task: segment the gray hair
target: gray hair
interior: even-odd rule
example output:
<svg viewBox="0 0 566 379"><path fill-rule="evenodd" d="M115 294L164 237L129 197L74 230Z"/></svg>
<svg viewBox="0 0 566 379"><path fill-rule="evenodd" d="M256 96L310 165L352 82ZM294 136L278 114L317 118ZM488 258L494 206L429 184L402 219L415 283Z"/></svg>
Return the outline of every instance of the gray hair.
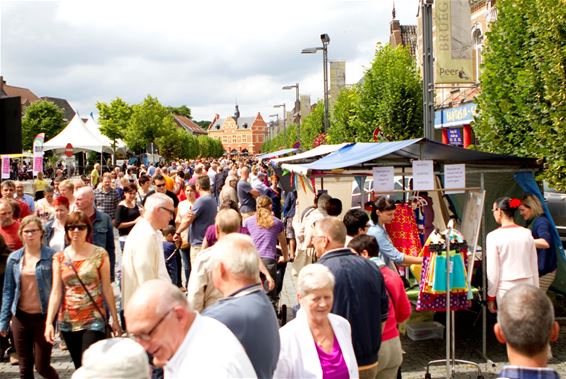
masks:
<svg viewBox="0 0 566 379"><path fill-rule="evenodd" d="M165 194L156 192L147 197L144 205L145 211L149 215L155 209L159 207L165 206L168 204L173 205L173 202L171 198Z"/></svg>
<svg viewBox="0 0 566 379"><path fill-rule="evenodd" d="M217 264L221 263L233 274L247 278L252 279L258 278L259 274L259 255L252 240L249 236L238 233L232 233L219 240L213 247L214 251L212 265L216 266Z"/></svg>
<svg viewBox="0 0 566 379"><path fill-rule="evenodd" d="M319 209L323 209L325 210L329 201L332 197L327 193L324 193L320 194L317 200L317 208Z"/></svg>
<svg viewBox="0 0 566 379"><path fill-rule="evenodd" d="M523 354L531 356L541 352L545 350L549 342L554 322L554 309L550 300L542 290L531 285L526 284L522 284L514 287L506 293L498 306L498 311L497 318L507 342L512 348Z"/></svg>
<svg viewBox="0 0 566 379"><path fill-rule="evenodd" d="M322 289L329 289L333 291L335 283L335 278L331 271L324 265L316 263L317 264L311 264L306 266L299 272L297 284L297 290L300 295L304 296L315 290Z"/></svg>

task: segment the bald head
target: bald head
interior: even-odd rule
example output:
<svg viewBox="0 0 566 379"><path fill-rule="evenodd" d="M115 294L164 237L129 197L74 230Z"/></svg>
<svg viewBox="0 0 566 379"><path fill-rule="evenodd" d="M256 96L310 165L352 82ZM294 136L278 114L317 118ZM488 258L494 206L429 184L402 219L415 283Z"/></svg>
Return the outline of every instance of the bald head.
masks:
<svg viewBox="0 0 566 379"><path fill-rule="evenodd" d="M88 215L92 214L94 210L94 193L92 187L86 186L78 189L75 194L75 205L77 209L84 212Z"/></svg>
<svg viewBox="0 0 566 379"><path fill-rule="evenodd" d="M166 281L157 279L153 280L147 281L140 286L133 295L127 305L125 315L128 320L128 315L132 316L133 313L138 313L146 308L150 311L156 314L160 314L173 304L177 304L189 307L187 299L179 289L179 288Z"/></svg>

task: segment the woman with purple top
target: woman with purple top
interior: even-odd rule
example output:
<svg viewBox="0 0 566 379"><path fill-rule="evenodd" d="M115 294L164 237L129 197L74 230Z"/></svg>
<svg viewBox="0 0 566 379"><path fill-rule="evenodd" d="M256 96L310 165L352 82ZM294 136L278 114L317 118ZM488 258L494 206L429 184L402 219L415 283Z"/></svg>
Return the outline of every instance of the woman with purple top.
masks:
<svg viewBox="0 0 566 379"><path fill-rule="evenodd" d="M333 305L333 291L335 280L333 275L328 268L320 264L311 264L303 268L299 274L297 284L297 296L301 306L295 319L288 323L280 329L281 346L278 364L273 378L315 378L334 379L359 378L358 368L351 338L351 330L349 322L341 316L330 313Z"/></svg>
<svg viewBox="0 0 566 379"><path fill-rule="evenodd" d="M271 276L275 279L277 270L277 262L282 263L288 261L288 252L284 226L281 220L277 219L273 214L271 209L272 205L272 200L263 194L256 199L256 211L254 215L244 220L243 226L247 229L258 251L260 257L267 268ZM277 301L277 292L273 290L268 293L272 301ZM277 246L278 241L281 248L282 256L278 257Z"/></svg>

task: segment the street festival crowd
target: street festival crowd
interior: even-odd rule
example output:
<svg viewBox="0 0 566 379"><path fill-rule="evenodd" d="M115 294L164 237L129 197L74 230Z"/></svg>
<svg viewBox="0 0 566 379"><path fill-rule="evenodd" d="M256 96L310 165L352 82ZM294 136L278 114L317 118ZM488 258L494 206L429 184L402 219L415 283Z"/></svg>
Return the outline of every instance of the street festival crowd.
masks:
<svg viewBox="0 0 566 379"><path fill-rule="evenodd" d="M166 165L122 166L101 175L98 163L87 177L66 179L59 169L51 181L40 173L34 183L34 196L24 193L24 183L7 180L1 183L0 214L1 291L0 330L0 355L19 365L21 378L34 378L34 369L45 378L59 378L50 360L54 343L69 353L76 369L73 378L256 378L399 378L403 354L397 326L411 316L411 307L400 271L430 265L422 254L403 254L394 244L387 227L394 222L399 205L386 196L375 197L361 209L342 210L342 201L321 190L300 213L296 190L283 191L278 177L267 164L247 158L173 162ZM523 199L499 198L492 206L494 220L501 226L487 236L488 309L498 315L494 331L499 342L507 344L509 362L499 377L558 378L556 371L545 367L551 353L549 343L559 337L552 304L545 293L554 278L557 263L547 220L536 197L527 194ZM425 194L412 204L424 250L431 239L444 237L434 230L432 200ZM285 324L278 298L287 265L297 288L298 305L293 320ZM529 229L515 224L515 211L531 224Z"/></svg>

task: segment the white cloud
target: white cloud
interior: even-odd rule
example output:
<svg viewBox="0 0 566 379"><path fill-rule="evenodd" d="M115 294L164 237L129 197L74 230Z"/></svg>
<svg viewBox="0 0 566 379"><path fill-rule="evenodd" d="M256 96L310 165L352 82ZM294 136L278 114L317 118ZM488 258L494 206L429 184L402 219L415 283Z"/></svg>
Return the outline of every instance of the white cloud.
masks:
<svg viewBox="0 0 566 379"><path fill-rule="evenodd" d="M185 104L192 108L195 119L210 119L215 112L225 116L233 113L234 101L238 101L242 114L248 116L261 112L266 117L275 111L271 105L286 102L291 108L295 96L294 91L282 91L281 86L300 82L301 93L310 94L313 102L322 96L322 57L320 53L308 56L299 54L302 48L320 45L319 34L330 34L329 58L347 60L347 83L357 82L373 58L376 43L388 40L392 1L347 1L323 0L279 2L264 0L194 2L190 1L121 1L117 0L29 1L2 0L1 27L0 70L9 84L28 87L41 96L66 97L83 115L95 110L95 101L109 101L118 95L131 103L139 102L149 93L168 105ZM405 24L414 24L419 0L396 0L398 18Z"/></svg>

